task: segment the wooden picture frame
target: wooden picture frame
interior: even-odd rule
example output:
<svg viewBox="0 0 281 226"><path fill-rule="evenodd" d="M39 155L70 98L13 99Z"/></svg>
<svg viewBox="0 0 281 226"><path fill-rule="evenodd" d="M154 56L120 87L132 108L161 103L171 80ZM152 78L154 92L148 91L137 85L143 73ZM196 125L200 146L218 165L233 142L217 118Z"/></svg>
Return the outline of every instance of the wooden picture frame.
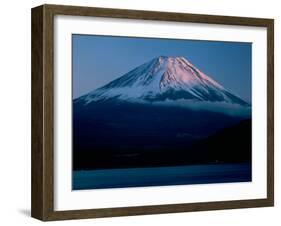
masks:
<svg viewBox="0 0 281 226"><path fill-rule="evenodd" d="M274 20L270 19L252 18L176 13L131 10L54 5L43 5L32 9L32 123L32 191L31 213L32 217L45 221L58 220L90 218L153 214L173 213L177 212L198 211L227 209L274 206ZM54 111L56 110L54 106L54 15L63 15L130 19L198 23L224 25L232 25L262 27L267 28L267 161L267 198L242 200L171 204L144 206L103 208L93 209L83 209L60 211L54 211Z"/></svg>

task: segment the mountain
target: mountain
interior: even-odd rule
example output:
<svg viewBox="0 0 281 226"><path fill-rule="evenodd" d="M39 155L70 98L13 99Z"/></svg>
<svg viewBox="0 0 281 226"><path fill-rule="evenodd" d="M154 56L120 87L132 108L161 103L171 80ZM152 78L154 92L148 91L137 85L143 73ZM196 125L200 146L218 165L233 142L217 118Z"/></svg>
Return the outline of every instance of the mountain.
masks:
<svg viewBox="0 0 281 226"><path fill-rule="evenodd" d="M75 100L88 104L92 102L101 102L115 99L124 101L137 102L159 102L169 100L190 100L198 102L206 101L209 102L219 102L235 104L243 106L249 106L248 103L230 92L217 82L202 72L183 57L171 57L161 56L143 64L122 76L112 81L104 86L93 91Z"/></svg>
<svg viewBox="0 0 281 226"><path fill-rule="evenodd" d="M96 169L179 165L184 164L198 164L213 163L217 161L224 162L230 162L233 155L237 161L249 161L250 146L251 140L251 127L250 123L239 124L245 120L251 121L251 106L245 101L226 90L223 86L206 75L182 57L166 57L160 56L138 67L117 79L73 101L73 166L74 170L87 169Z"/></svg>

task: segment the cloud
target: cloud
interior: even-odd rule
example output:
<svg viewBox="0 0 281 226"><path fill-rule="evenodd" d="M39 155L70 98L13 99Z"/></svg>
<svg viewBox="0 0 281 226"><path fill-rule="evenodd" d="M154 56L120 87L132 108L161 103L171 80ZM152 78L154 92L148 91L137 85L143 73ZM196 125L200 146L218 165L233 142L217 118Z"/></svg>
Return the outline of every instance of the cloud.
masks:
<svg viewBox="0 0 281 226"><path fill-rule="evenodd" d="M154 105L172 107L178 107L187 108L196 111L204 110L207 111L223 113L228 115L235 116L246 117L250 117L252 111L251 107L242 106L242 105L224 102L219 102L201 101L187 100L181 99L179 100L169 100L154 102L150 102L150 104Z"/></svg>

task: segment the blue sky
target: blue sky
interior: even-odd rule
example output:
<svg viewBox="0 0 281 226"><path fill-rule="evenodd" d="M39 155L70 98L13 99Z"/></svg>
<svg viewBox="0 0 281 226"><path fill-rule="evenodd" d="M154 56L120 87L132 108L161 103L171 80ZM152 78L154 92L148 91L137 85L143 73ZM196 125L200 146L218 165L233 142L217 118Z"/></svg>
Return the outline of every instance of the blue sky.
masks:
<svg viewBox="0 0 281 226"><path fill-rule="evenodd" d="M73 98L76 98L104 85L113 80L121 76L138 66L158 56L164 55L167 56L183 56L203 72L221 84L227 89L250 103L251 99L252 47L251 43L213 41L185 40L170 39L148 38L120 37L110 36L82 35L72 34L73 90Z"/></svg>

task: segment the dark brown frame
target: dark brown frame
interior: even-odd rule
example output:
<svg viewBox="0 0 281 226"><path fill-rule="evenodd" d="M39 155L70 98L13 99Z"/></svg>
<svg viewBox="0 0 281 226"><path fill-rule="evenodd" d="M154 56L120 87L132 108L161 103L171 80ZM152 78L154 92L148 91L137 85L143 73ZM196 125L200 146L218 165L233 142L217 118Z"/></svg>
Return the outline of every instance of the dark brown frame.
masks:
<svg viewBox="0 0 281 226"><path fill-rule="evenodd" d="M83 7L55 5L43 5L32 9L32 190L31 213L32 217L45 221L56 220L91 218L120 216L150 214L211 210L242 208L274 206L274 19L269 19L236 17L203 15L176 13L116 9ZM54 211L54 192L53 188L54 184L53 139L53 130L54 120L53 115L54 109L53 100L54 90L53 69L54 65L53 60L53 51L54 15L64 15L87 16L135 19L165 21L190 22L214 24L234 25L263 27L267 28L267 141L267 198L261 199L196 203L184 203L164 205L114 208L92 209L88 210L84 209L65 211Z"/></svg>

